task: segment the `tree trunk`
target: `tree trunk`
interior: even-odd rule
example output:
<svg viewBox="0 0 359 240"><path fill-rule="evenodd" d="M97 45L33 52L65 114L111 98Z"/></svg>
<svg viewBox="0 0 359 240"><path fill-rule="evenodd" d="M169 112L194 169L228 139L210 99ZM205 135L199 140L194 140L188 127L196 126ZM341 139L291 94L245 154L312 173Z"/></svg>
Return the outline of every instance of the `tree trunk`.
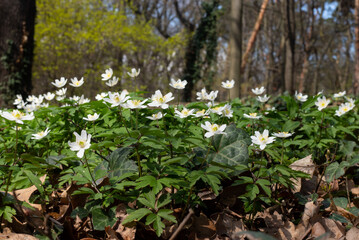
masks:
<svg viewBox="0 0 359 240"><path fill-rule="evenodd" d="M20 94L24 97L30 94L32 86L31 79L34 43L34 30L36 10L35 0L0 0L0 14L2 23L0 25L0 55L1 59L0 68L0 76L1 92L4 96L0 100L0 106L8 105L7 106L13 105L8 101L13 100L16 94Z"/></svg>
<svg viewBox="0 0 359 240"><path fill-rule="evenodd" d="M355 0L355 42L355 70L354 79L353 90L355 95L358 95L359 91L359 0Z"/></svg>
<svg viewBox="0 0 359 240"><path fill-rule="evenodd" d="M241 84L241 70L242 48L242 28L243 6L243 0L231 0L230 24L230 29L229 54L230 62L229 75L229 79L234 79L236 82L235 86L230 91L231 98L240 97L241 87L240 82Z"/></svg>
<svg viewBox="0 0 359 240"><path fill-rule="evenodd" d="M294 20L295 14L295 4L294 0L286 0L285 13L286 13L285 18L286 16L285 26L286 24L286 39L285 43L286 53L285 57L286 59L284 79L285 77L285 89L289 94L293 94L294 92L294 75L295 53L295 18Z"/></svg>
<svg viewBox="0 0 359 240"><path fill-rule="evenodd" d="M243 56L241 67L241 72L243 72L245 68L249 55L253 47L258 33L264 16L265 11L267 7L269 0L264 0L262 4L260 12L257 19L247 46L246 50Z"/></svg>

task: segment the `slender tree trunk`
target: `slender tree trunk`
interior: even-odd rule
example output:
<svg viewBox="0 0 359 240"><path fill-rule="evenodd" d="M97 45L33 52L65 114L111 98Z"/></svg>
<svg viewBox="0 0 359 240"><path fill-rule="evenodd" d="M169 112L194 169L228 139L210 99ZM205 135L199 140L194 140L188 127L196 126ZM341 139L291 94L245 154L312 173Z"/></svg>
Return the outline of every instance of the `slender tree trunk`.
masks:
<svg viewBox="0 0 359 240"><path fill-rule="evenodd" d="M231 5L230 20L229 18L230 24L230 33L229 54L230 62L229 75L229 79L234 79L236 82L235 86L230 91L231 98L240 97L241 87L241 70L242 48L242 28L243 6L243 0L231 0Z"/></svg>
<svg viewBox="0 0 359 240"><path fill-rule="evenodd" d="M0 0L0 14L1 18L0 31L0 83L3 90L2 93L4 96L0 97L0 105L11 105L10 100L14 99L15 94L20 94L26 97L31 91L32 86L31 79L31 73L33 57L34 39L34 30L36 10L35 0Z"/></svg>
<svg viewBox="0 0 359 240"><path fill-rule="evenodd" d="M359 93L359 0L355 0L355 70L354 79L353 90L355 95L358 95Z"/></svg>
<svg viewBox="0 0 359 240"><path fill-rule="evenodd" d="M294 0L286 0L285 4L286 22L285 21L286 29L286 39L285 44L286 52L285 59L286 57L285 72L284 76L285 78L285 89L289 94L293 94L294 92L294 75L295 53L295 21L294 17L295 11L295 4Z"/></svg>
<svg viewBox="0 0 359 240"><path fill-rule="evenodd" d="M260 12L257 19L254 27L245 52L242 59L241 70L241 72L243 72L245 68L249 55L253 47L258 33L264 16L265 11L267 7L269 0L264 0L262 4Z"/></svg>

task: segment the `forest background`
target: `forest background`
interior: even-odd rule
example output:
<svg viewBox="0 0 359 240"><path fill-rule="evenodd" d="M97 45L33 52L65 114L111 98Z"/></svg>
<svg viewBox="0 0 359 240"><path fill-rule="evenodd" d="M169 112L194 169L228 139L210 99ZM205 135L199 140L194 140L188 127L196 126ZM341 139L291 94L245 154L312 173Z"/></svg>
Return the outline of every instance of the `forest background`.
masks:
<svg viewBox="0 0 359 240"><path fill-rule="evenodd" d="M0 2L0 14L2 18L0 25L0 76L1 92L0 105L11 106L16 93L25 96L32 94L42 94L56 89L49 83L61 77L69 79L75 77L85 79L87 89L68 89L70 95L74 94L92 98L100 91L113 91L101 81L101 73L110 66L116 75L121 77L116 89L139 90L149 94L158 89L169 90L170 79L186 79L188 83L182 100L187 102L194 99L194 92L206 86L207 90L220 89L220 82L232 78L237 82L230 95L234 97L244 97L249 95L250 89L262 85L267 88L267 94L280 94L286 92L292 94L296 91L312 94L324 89L328 93L345 90L350 94L359 94L359 61L357 52L359 48L359 0L170 0L83 0L79 1L63 0L40 0L14 1L6 0ZM131 68L142 69L138 82L134 85L127 73ZM219 95L226 99L226 91Z"/></svg>

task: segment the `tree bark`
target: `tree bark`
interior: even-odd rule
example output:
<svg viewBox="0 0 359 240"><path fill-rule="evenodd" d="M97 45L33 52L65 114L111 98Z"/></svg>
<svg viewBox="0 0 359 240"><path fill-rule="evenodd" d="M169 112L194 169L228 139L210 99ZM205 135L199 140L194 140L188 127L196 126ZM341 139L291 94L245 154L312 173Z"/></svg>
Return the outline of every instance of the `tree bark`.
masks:
<svg viewBox="0 0 359 240"><path fill-rule="evenodd" d="M2 93L4 97L0 98L0 106L11 106L10 100L14 99L16 94L20 94L24 97L30 94L32 86L31 79L34 43L34 30L36 10L35 0L0 0L0 13L2 24L0 24L0 55L1 59L0 66L0 81L2 88Z"/></svg>
<svg viewBox="0 0 359 240"><path fill-rule="evenodd" d="M243 72L245 68L249 55L253 47L258 33L264 16L265 11L267 7L269 0L264 0L262 4L260 12L257 19L247 46L246 50L243 56L241 67L241 72Z"/></svg>
<svg viewBox="0 0 359 240"><path fill-rule="evenodd" d="M230 63L229 74L229 79L234 79L236 82L235 86L230 90L230 94L232 98L240 97L241 87L240 82L241 84L241 70L242 48L242 28L243 6L243 0L231 0L230 24L230 29L229 52Z"/></svg>
<svg viewBox="0 0 359 240"><path fill-rule="evenodd" d="M286 59L285 68L285 72L284 76L285 80L285 89L289 94L293 94L294 92L294 75L295 53L295 14L295 4L294 0L286 0L285 5L285 14L286 19L285 23L286 27L286 39L285 43L286 53L285 57Z"/></svg>
<svg viewBox="0 0 359 240"><path fill-rule="evenodd" d="M355 21L355 70L354 79L353 90L355 95L358 95L359 91L359 0L355 0L355 17L354 15Z"/></svg>

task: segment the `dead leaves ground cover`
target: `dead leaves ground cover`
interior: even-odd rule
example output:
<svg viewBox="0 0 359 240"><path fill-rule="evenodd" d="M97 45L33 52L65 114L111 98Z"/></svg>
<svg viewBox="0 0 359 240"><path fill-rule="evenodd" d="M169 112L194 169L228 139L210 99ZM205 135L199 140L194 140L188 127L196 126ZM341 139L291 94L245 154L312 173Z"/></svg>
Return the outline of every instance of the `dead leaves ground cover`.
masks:
<svg viewBox="0 0 359 240"><path fill-rule="evenodd" d="M136 201L128 204L118 202L115 213L115 220L112 225L105 226L103 231L95 230L93 224L93 216L83 216L74 210L85 205L88 194L75 195L71 194L80 187L74 183L51 194L51 199L47 207L30 201L38 192L35 186L13 192L12 196L16 199L16 213L11 223L3 219L0 239L42 239L46 238L76 240L107 239L115 240L120 239L128 240L137 239L254 239L277 239L281 240L326 239L341 239L354 240L359 238L359 216L359 190L358 183L346 176L327 182L319 167L314 164L310 156L295 162L290 167L296 170L302 171L310 175L310 179L295 179L295 186L291 192L282 187L277 187L276 194L284 199L281 203L267 208L253 216L244 213L242 204L237 198L245 189L244 185L232 186L230 182L226 183L218 196L214 195L209 189L204 189L198 194L204 204L185 213L180 209L173 209L175 215L183 216L182 221L176 224L165 222L166 227L161 237L157 237L153 229L140 221L122 226L122 222L128 215L126 208L136 208ZM58 229L59 235L54 235L52 229ZM45 175L40 180L44 181Z"/></svg>

